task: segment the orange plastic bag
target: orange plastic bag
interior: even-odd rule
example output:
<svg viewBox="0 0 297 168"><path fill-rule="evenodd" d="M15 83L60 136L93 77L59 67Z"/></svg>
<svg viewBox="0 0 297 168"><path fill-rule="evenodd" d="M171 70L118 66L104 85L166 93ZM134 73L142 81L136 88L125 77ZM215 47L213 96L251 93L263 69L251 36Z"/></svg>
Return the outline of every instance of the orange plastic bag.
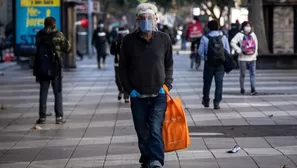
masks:
<svg viewBox="0 0 297 168"><path fill-rule="evenodd" d="M162 134L164 145L164 150L165 152L169 152L184 149L190 146L190 139L188 127L185 113L183 108L181 99L179 98L172 98L168 91L168 87L164 86L164 89L167 95L167 109L165 115L165 119L163 123Z"/></svg>

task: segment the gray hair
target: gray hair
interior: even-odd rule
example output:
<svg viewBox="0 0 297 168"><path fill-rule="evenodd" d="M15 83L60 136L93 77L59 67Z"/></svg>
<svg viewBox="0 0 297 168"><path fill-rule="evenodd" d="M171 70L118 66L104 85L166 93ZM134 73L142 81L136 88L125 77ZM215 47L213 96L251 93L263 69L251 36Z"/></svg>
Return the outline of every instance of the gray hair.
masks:
<svg viewBox="0 0 297 168"><path fill-rule="evenodd" d="M156 5L155 5L151 3L142 3L138 5L136 9L136 15L138 16L141 12L146 11L152 12L156 17L158 11Z"/></svg>

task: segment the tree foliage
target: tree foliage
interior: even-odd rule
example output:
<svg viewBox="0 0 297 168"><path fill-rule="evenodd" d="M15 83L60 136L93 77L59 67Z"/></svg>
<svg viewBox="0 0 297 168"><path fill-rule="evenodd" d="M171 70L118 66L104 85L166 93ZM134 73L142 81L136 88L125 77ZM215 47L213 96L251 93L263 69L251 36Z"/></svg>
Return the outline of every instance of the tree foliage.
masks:
<svg viewBox="0 0 297 168"><path fill-rule="evenodd" d="M209 13L211 17L217 20L221 18L223 14L226 9L230 9L234 5L234 1L232 0L100 0L101 3L103 7L102 8L103 11L106 12L108 11L110 6L115 5L119 7L120 9L118 10L122 10L125 11L125 9L134 8L140 3L147 2L153 2L159 6L164 8L167 9L177 9L182 6L198 6L206 8L210 13ZM215 15L215 9L219 9L219 15Z"/></svg>

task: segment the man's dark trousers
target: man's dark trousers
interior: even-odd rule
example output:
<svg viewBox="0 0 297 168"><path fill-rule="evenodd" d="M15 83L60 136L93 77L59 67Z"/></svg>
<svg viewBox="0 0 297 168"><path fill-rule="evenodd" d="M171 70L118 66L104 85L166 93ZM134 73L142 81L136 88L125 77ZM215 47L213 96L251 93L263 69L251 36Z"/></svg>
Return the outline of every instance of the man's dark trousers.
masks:
<svg viewBox="0 0 297 168"><path fill-rule="evenodd" d="M204 67L203 80L203 99L205 102L209 102L210 99L209 96L210 91L213 77L215 78L215 97L214 102L216 103L220 103L222 99L223 85L224 70L224 66L222 65L215 67L208 64L206 60Z"/></svg>
<svg viewBox="0 0 297 168"><path fill-rule="evenodd" d="M63 117L63 113L62 98L62 78L60 77L56 77L55 79L51 80L41 80L40 82L40 86L39 105L39 117L42 118L46 118L47 99L48 95L49 87L51 83L52 86L55 99L55 105L54 109L55 111L56 117Z"/></svg>
<svg viewBox="0 0 297 168"><path fill-rule="evenodd" d="M164 120L166 108L167 107L166 100L166 94L160 94L156 97L140 98L131 98L131 107L135 129L137 133L138 139L138 144L141 154L139 162L145 165L155 161L159 161L164 166L164 145L162 137L162 124Z"/></svg>
<svg viewBox="0 0 297 168"><path fill-rule="evenodd" d="M100 65L101 64L101 60L102 58L102 63L105 64L106 62L106 54L101 51L98 49L97 50L97 64Z"/></svg>
<svg viewBox="0 0 297 168"><path fill-rule="evenodd" d="M121 83L120 78L119 71L119 67L115 67L115 81L119 92L124 94L124 99L128 99L129 97L129 93L125 92Z"/></svg>

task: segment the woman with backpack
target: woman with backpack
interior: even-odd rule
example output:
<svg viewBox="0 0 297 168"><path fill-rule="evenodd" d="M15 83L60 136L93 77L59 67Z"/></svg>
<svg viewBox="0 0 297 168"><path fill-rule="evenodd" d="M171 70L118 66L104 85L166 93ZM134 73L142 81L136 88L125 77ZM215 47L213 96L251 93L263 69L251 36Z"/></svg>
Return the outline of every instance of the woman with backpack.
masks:
<svg viewBox="0 0 297 168"><path fill-rule="evenodd" d="M256 34L252 31L252 27L250 23L246 21L242 23L241 27L241 31L235 35L235 36L231 41L231 45L238 55L238 63L240 71L240 92L241 94L245 94L244 82L245 78L246 69L248 69L250 74L250 78L251 92L252 96L257 94L255 87L255 79L256 63L258 52L258 42Z"/></svg>
<svg viewBox="0 0 297 168"><path fill-rule="evenodd" d="M115 74L115 81L119 91L118 98L119 102L122 98L124 96L125 103L129 103L129 93L126 93L123 89L123 87L120 80L119 71L119 62L120 50L123 38L125 38L123 37L129 33L129 30L122 27L120 27L117 33L117 35L115 39L112 43L110 49L110 53L115 56L114 60Z"/></svg>

